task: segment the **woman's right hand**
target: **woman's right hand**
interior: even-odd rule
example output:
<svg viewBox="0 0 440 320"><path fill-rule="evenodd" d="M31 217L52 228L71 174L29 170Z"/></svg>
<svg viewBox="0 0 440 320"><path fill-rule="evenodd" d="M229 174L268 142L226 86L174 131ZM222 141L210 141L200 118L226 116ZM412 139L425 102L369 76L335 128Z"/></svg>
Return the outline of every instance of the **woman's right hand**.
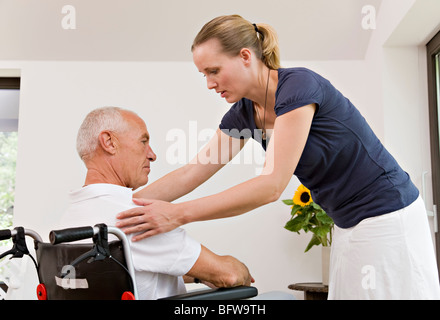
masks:
<svg viewBox="0 0 440 320"><path fill-rule="evenodd" d="M138 241L161 233L168 232L182 225L179 218L179 213L176 209L176 205L164 201L158 200L139 199L133 198L134 203L140 206L122 212L117 215L117 220L116 227L120 228L127 234L139 233L132 238L132 241Z"/></svg>

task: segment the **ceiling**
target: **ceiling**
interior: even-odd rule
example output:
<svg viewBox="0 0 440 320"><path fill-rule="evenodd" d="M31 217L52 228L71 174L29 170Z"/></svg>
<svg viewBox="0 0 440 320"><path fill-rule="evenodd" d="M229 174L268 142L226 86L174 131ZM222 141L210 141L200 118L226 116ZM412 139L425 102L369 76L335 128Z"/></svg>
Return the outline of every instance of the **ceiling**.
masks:
<svg viewBox="0 0 440 320"><path fill-rule="evenodd" d="M225 0L221 1L203 0L69 0L68 4L74 6L76 19L76 30L66 30L61 27L61 20L68 14L61 11L66 3L58 0L0 0L0 60L42 60L163 61L192 61L190 47L193 39L204 23L219 15L236 13L255 23L263 22L271 24L278 31L282 60L348 60L364 58L372 31L363 29L361 23L363 17L362 8L366 5L374 6L377 14L380 8L380 0L273 0L269 1L257 0Z"/></svg>

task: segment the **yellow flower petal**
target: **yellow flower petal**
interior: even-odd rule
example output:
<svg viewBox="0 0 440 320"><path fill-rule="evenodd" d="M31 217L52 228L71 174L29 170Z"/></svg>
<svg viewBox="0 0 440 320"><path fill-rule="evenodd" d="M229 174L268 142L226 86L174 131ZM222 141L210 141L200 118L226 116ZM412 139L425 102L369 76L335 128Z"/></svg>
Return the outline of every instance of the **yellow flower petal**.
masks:
<svg viewBox="0 0 440 320"><path fill-rule="evenodd" d="M311 191L304 186L305 185L300 185L296 191L294 195L293 200L294 204L299 205L303 207L313 202L310 192Z"/></svg>

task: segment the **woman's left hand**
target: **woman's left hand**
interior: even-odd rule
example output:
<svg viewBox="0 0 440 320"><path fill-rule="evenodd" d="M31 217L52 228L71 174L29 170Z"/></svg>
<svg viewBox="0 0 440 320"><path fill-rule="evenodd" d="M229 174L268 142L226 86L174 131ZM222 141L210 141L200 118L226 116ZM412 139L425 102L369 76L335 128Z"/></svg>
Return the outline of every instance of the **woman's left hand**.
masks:
<svg viewBox="0 0 440 320"><path fill-rule="evenodd" d="M179 214L176 209L176 205L164 201L158 200L138 199L134 198L133 202L142 207L137 207L122 212L117 215L117 219L121 219L116 223L116 227L121 228L127 234L140 233L132 238L132 241L138 241L151 236L170 231L182 225L178 218Z"/></svg>

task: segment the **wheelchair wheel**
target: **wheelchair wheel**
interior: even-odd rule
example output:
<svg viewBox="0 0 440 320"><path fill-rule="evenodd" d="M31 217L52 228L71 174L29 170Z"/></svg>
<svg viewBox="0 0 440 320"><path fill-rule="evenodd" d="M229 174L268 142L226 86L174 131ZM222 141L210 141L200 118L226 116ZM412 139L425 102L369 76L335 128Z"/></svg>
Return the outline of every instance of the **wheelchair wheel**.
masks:
<svg viewBox="0 0 440 320"><path fill-rule="evenodd" d="M125 291L122 295L121 300L135 300L135 297L133 293L129 291Z"/></svg>
<svg viewBox="0 0 440 320"><path fill-rule="evenodd" d="M38 300L47 300L47 293L46 286L42 283L37 286L37 294Z"/></svg>

